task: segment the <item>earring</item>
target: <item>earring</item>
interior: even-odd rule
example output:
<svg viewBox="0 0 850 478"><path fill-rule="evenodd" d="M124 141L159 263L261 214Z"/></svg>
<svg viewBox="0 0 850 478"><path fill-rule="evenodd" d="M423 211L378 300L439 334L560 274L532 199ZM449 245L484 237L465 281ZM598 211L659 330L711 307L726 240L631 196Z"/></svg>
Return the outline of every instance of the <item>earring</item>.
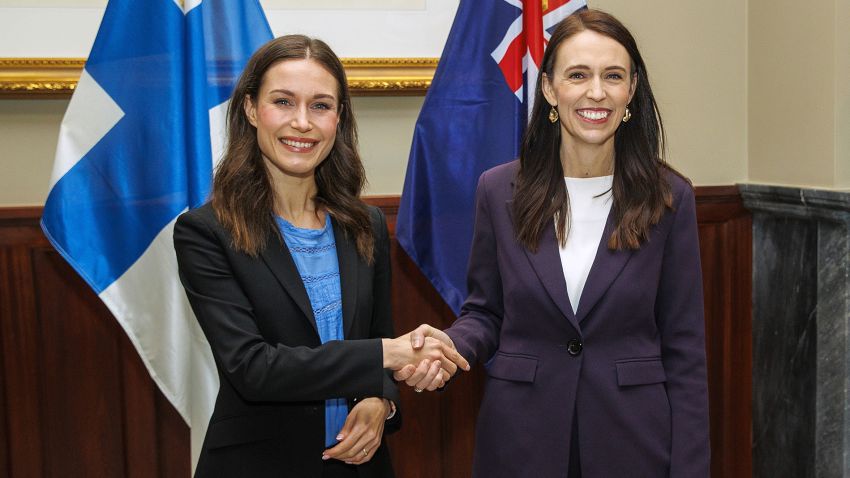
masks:
<svg viewBox="0 0 850 478"><path fill-rule="evenodd" d="M629 121L632 115L628 107L629 106L626 106L625 111L624 118L623 116L622 122L625 123Z"/></svg>
<svg viewBox="0 0 850 478"><path fill-rule="evenodd" d="M559 120L559 114L555 106L552 106L549 113L548 118L550 122L554 124L555 123Z"/></svg>

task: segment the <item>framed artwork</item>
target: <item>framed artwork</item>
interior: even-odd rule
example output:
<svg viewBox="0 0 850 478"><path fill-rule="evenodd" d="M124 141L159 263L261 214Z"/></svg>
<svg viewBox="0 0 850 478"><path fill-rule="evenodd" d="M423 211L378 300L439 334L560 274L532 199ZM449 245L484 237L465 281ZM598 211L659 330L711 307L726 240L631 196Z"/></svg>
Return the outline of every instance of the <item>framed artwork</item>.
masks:
<svg viewBox="0 0 850 478"><path fill-rule="evenodd" d="M353 95L420 95L427 91L460 0L310 0L261 0L274 34L301 33L326 40L343 60ZM0 98L21 98L68 97L72 93L96 34L107 0L0 0Z"/></svg>

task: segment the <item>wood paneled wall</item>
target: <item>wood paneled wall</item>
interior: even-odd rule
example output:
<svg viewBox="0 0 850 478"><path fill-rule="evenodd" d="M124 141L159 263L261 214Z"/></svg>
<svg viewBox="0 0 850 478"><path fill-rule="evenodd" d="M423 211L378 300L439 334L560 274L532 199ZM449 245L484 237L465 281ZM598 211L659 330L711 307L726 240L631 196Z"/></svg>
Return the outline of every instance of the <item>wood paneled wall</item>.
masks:
<svg viewBox="0 0 850 478"><path fill-rule="evenodd" d="M0 361L2 365L0 388L3 405L0 419L0 477L181 477L190 474L188 428L180 416L159 391L118 323L96 296L49 244L38 226L41 208L0 208Z"/></svg>
<svg viewBox="0 0 850 478"><path fill-rule="evenodd" d="M50 246L38 226L41 208L0 208L0 433L0 475L12 477L184 477L190 474L188 428L153 383L124 332L96 296ZM751 476L751 220L734 186L697 188L697 203L706 303L706 323L711 412L713 476L726 478ZM398 478L460 478L469 476L476 416L485 378L479 366L453 380L449 390L441 393L415 394L407 387L402 387L403 429L389 439ZM394 319L399 334L426 322L443 328L451 324L453 315L421 273L394 241L392 250ZM398 197L375 197L368 200L384 209L393 233L398 203Z"/></svg>
<svg viewBox="0 0 850 478"><path fill-rule="evenodd" d="M752 216L744 207L736 187L697 187L697 210L704 291L712 457L712 476L716 478L750 478L752 474L752 299Z"/></svg>

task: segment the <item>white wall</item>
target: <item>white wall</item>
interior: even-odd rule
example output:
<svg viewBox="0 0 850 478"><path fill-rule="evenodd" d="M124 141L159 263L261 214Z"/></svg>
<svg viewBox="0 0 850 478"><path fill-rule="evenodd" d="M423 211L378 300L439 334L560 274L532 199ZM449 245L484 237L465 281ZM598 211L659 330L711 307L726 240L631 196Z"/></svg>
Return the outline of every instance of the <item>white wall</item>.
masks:
<svg viewBox="0 0 850 478"><path fill-rule="evenodd" d="M811 0L804 15L792 8L799 3L791 0L749 0L749 25L753 40L749 44L749 107L750 115L749 180L755 182L833 187L835 146L833 141L835 112L834 97L834 52L833 8L824 8L835 0Z"/></svg>
<svg viewBox="0 0 850 478"><path fill-rule="evenodd" d="M68 100L0 100L0 206L42 204L46 198L61 119L68 104ZM353 105L359 126L361 153L365 165L369 182L367 194L376 195L396 195L400 193L407 164L407 153L409 149L416 117L423 101L424 97L357 97Z"/></svg>
<svg viewBox="0 0 850 478"><path fill-rule="evenodd" d="M669 141L669 162L699 185L733 184L747 179L746 23L746 2L738 0L690 1L662 0L588 0L591 5L613 14L625 24L635 37L647 66L655 95L660 107Z"/></svg>
<svg viewBox="0 0 850 478"><path fill-rule="evenodd" d="M46 197L61 120L68 103L66 100L0 100L0 205L42 205Z"/></svg>

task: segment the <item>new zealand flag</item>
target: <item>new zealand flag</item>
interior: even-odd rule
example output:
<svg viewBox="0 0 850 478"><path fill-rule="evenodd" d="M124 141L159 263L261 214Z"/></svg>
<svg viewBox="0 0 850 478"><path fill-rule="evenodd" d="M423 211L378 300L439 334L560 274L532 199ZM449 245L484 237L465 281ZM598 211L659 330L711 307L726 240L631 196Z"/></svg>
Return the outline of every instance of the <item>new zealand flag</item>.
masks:
<svg viewBox="0 0 850 478"><path fill-rule="evenodd" d="M542 55L552 27L573 12L586 6L583 0L461 0L451 31L416 125L397 222L396 234L400 244L429 279L456 314L466 297L466 271L473 228L474 196L478 177L486 170L517 157L531 104Z"/></svg>

